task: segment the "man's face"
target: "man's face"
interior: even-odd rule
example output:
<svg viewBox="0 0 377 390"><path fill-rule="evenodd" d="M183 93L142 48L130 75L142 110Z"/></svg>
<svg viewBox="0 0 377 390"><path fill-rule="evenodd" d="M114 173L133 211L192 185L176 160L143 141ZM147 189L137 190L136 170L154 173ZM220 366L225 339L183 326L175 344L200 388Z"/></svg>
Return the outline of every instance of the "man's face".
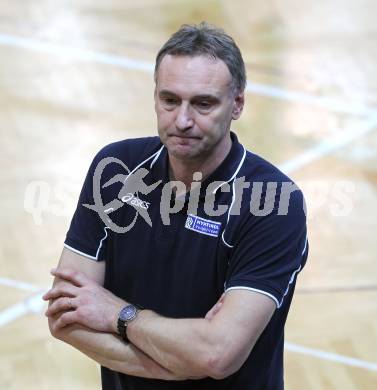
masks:
<svg viewBox="0 0 377 390"><path fill-rule="evenodd" d="M186 160L204 160L210 156L217 156L224 152L226 145L230 144L229 133L231 120L239 117L242 111L245 96L241 93L235 96L231 86L231 75L226 65L223 61L203 56L178 56L166 55L161 62L156 76L155 99L155 108L157 116L159 135L163 144L167 147L170 155L177 159Z"/></svg>

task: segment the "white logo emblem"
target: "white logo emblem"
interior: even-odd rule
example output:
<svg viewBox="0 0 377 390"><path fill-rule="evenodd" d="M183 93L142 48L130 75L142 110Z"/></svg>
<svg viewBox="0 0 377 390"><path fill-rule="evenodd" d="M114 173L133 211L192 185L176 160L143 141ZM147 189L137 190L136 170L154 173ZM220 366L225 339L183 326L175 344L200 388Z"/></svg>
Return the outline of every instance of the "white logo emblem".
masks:
<svg viewBox="0 0 377 390"><path fill-rule="evenodd" d="M190 229L194 221L193 220L191 217L188 217L186 221L185 226L186 228Z"/></svg>
<svg viewBox="0 0 377 390"><path fill-rule="evenodd" d="M195 232L215 237L219 236L221 226L221 222L218 222L206 219L190 214L187 218L185 224L185 228Z"/></svg>
<svg viewBox="0 0 377 390"><path fill-rule="evenodd" d="M151 203L142 200L133 194L132 193L128 193L121 198L122 202L129 204L135 207L141 208L147 210L150 204Z"/></svg>

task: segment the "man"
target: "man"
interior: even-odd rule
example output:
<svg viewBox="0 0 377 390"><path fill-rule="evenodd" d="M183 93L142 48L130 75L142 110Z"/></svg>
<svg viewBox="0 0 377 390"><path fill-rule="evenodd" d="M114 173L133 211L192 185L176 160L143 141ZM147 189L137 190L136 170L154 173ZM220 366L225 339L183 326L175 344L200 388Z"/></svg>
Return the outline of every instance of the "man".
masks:
<svg viewBox="0 0 377 390"><path fill-rule="evenodd" d="M53 287L43 298L50 301L47 313L51 332L56 337L70 344L101 364L103 389L283 389L283 360L284 326L295 286L295 278L306 262L308 247L302 194L285 175L269 163L243 148L230 128L231 122L239 118L244 105L245 69L241 54L233 40L221 30L203 23L197 26L184 26L171 37L158 53L155 70L155 104L159 137L121 141L107 146L98 153L89 169L67 237L58 268L51 271L55 278Z"/></svg>

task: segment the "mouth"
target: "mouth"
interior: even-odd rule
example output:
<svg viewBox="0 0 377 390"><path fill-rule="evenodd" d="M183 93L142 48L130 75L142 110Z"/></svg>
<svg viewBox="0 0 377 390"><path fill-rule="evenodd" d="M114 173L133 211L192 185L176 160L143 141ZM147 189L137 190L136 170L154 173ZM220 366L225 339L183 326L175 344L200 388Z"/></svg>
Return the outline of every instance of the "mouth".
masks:
<svg viewBox="0 0 377 390"><path fill-rule="evenodd" d="M197 140L201 138L200 137L194 136L178 135L174 134L170 134L169 137L172 137L184 140L188 140L193 139Z"/></svg>
<svg viewBox="0 0 377 390"><path fill-rule="evenodd" d="M170 136L170 138L172 141L172 143L178 146L187 146L185 147L191 146L195 144L199 141L199 137L185 136L175 135Z"/></svg>

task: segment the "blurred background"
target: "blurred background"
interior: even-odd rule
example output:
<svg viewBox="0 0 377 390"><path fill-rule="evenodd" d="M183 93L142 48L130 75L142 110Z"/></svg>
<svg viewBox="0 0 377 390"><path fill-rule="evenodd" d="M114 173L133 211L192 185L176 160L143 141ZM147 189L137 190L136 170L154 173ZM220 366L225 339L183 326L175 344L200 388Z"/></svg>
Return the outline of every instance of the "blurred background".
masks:
<svg viewBox="0 0 377 390"><path fill-rule="evenodd" d="M300 275L286 328L285 377L286 389L377 389L377 268L376 264L377 190L377 3L372 0L235 0L231 1L163 0L59 0L0 0L0 133L2 169L0 175L1 212L0 233L0 389L99 389L99 370L94 362L49 335L41 296L51 283L49 272L57 263L83 180L93 156L104 145L117 140L157 134L153 106L153 62L158 49L181 24L207 21L222 27L235 39L242 51L248 72L247 102L243 117L232 126L246 147L276 164L297 182L305 192L308 209L310 256L306 267Z"/></svg>

